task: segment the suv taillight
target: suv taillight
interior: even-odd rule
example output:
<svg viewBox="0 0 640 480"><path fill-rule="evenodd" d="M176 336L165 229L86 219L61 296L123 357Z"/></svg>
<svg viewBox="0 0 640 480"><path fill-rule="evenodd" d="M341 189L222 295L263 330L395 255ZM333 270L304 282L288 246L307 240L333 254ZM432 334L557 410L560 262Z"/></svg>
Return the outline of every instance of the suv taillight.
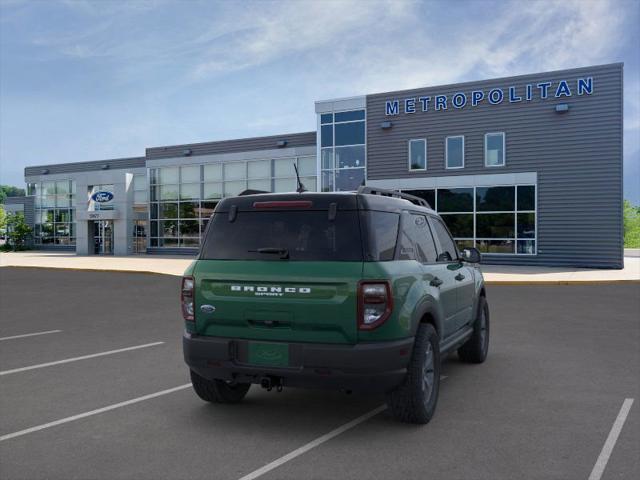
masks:
<svg viewBox="0 0 640 480"><path fill-rule="evenodd" d="M189 276L182 277L181 296L181 304L183 317L185 321L194 321L194 278Z"/></svg>
<svg viewBox="0 0 640 480"><path fill-rule="evenodd" d="M361 330L371 330L376 328L386 321L391 314L393 307L393 298L391 294L391 287L389 281L365 281L359 283L358 296L358 328Z"/></svg>

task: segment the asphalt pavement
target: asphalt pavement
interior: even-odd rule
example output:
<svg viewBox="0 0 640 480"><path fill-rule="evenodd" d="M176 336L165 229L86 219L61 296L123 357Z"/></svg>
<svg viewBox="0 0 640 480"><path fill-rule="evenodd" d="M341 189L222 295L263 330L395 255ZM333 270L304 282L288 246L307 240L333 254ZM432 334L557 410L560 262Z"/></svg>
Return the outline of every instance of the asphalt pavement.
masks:
<svg viewBox="0 0 640 480"><path fill-rule="evenodd" d="M191 389L181 350L182 323L178 301L179 278L165 275L10 268L0 268L0 477L4 479L305 479L588 479L602 456L626 399L634 399L606 459L601 479L640 478L640 285L544 286L488 286L492 325L489 359L482 365L463 365L454 354L445 361L436 417L426 427L396 423L385 410L378 413L383 396L294 389L267 392L254 385L241 405L225 406L204 404Z"/></svg>

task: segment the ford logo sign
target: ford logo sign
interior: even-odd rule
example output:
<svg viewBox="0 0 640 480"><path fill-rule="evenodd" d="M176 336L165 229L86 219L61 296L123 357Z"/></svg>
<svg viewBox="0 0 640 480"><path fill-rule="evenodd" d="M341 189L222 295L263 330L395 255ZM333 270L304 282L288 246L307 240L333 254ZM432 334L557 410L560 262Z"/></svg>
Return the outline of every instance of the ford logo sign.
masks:
<svg viewBox="0 0 640 480"><path fill-rule="evenodd" d="M105 203L111 201L114 197L113 193L106 191L99 191L92 194L91 199L96 202L99 203Z"/></svg>

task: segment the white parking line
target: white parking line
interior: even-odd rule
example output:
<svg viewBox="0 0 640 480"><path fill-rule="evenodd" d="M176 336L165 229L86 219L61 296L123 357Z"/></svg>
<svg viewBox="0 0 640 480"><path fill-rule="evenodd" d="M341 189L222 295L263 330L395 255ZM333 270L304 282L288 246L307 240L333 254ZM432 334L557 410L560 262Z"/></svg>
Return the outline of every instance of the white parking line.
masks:
<svg viewBox="0 0 640 480"><path fill-rule="evenodd" d="M165 342L156 342L152 343L146 344L108 351L77 357L70 358L61 360L18 368L4 371L0 371L0 376L36 369L72 362L103 356L149 347L163 344Z"/></svg>
<svg viewBox="0 0 640 480"><path fill-rule="evenodd" d="M62 330L52 330L50 331L45 331L26 334L17 335L6 337L0 337L0 341L15 339L23 338L27 337L43 335L47 334L58 333L62 332Z"/></svg>
<svg viewBox="0 0 640 480"><path fill-rule="evenodd" d="M253 480L297 457L320 445L345 432L373 417L387 409L385 404L379 406L359 417L317 438L295 450L252 472L240 478L239 480ZM441 376L440 379L443 380L448 376Z"/></svg>
<svg viewBox="0 0 640 480"><path fill-rule="evenodd" d="M607 438L600 454L589 477L589 480L600 480L609 460L611 454L623 427L634 400L633 398L627 398L624 401L616 419Z"/></svg>
<svg viewBox="0 0 640 480"><path fill-rule="evenodd" d="M68 417L47 423L8 434L0 436L0 441L4 441L31 433L91 416L151 399L168 394L191 387L191 383L189 383L172 388L136 398L111 405L87 412Z"/></svg>

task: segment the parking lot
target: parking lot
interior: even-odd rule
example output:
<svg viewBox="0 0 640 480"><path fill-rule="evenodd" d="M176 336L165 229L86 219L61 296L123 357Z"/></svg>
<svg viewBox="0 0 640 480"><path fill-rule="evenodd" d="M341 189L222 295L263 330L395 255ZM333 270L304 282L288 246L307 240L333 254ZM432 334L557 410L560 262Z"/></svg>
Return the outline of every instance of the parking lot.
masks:
<svg viewBox="0 0 640 480"><path fill-rule="evenodd" d="M492 337L488 361L481 365L461 364L454 355L445 361L438 410L434 419L425 427L395 423L383 408L383 396L286 389L280 394L253 387L242 405L208 405L192 392L181 352L182 321L178 301L179 277L163 275L8 268L0 268L0 415L0 476L5 479L176 479L307 479L600 479L640 478L640 284L576 286L490 286L487 291L492 314Z"/></svg>

